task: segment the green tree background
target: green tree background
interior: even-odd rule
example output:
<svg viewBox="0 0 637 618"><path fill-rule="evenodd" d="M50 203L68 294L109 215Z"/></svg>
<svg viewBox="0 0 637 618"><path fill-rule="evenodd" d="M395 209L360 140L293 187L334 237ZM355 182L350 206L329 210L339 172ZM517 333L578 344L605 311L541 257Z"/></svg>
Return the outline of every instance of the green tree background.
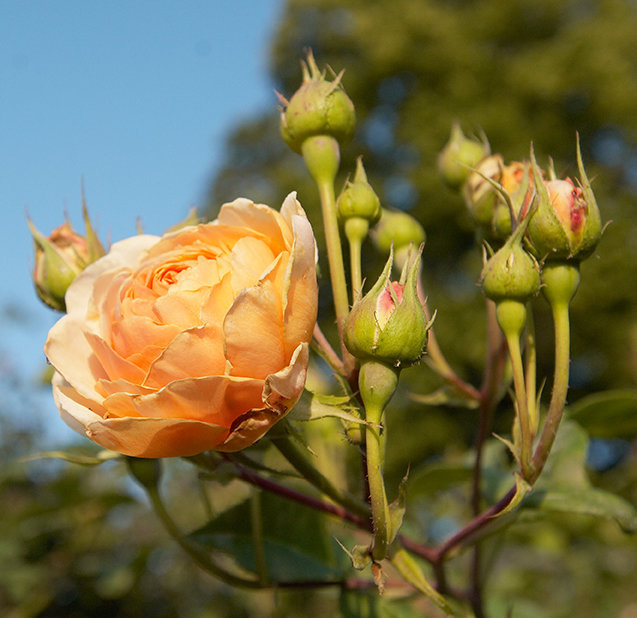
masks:
<svg viewBox="0 0 637 618"><path fill-rule="evenodd" d="M435 328L443 350L464 378L478 381L485 353L482 298L476 284L482 264L471 223L460 197L445 188L435 169L436 155L446 141L452 122L459 119L467 132L485 130L493 148L508 160L526 157L532 140L541 163L553 156L558 170L575 174L575 133L580 134L585 162L605 221L610 222L595 256L583 264L583 283L573 305L572 403L596 390L636 387L637 370L637 5L632 0L348 0L288 0L271 48L270 70L280 92L289 97L300 83L299 60L310 47L319 63L346 70L343 84L356 105L358 120L356 138L343 152L342 183L362 152L369 179L385 205L409 211L425 226L428 238L423 256L426 292L439 313ZM96 469L16 462L17 455L37 449L37 437L27 428L3 422L0 497L5 507L0 526L0 610L11 616L229 616L310 615L329 611L365 615L362 606L339 606L336 594L235 593L200 573L167 539L135 489L123 480L123 466L108 463ZM493 574L487 582L490 616L532 617L637 615L637 542L612 521L558 514L545 518L526 516L506 532L504 545L488 542ZM404 525L429 529L430 541L447 534L467 497L438 477L431 494L420 487L419 466L468 458L476 429L476 412L415 404L406 392L428 393L440 385L435 376L422 365L405 373L407 387L390 408L388 482L392 488L411 465L410 520ZM288 192L295 189L321 237L317 196L300 159L282 143L274 95L272 108L234 128L228 139L226 160L210 187L208 214L212 218L221 204L242 195L277 207ZM634 428L615 427L590 449L586 473L596 486L610 489L637 505L637 460ZM204 514L190 505L196 482L177 465L167 479L182 525L195 527ZM566 484L583 475L588 439L576 429L567 431L562 450L571 454L562 474ZM551 327L542 299L537 300L541 376L551 376ZM365 244L367 276L374 281L385 258ZM400 604L396 610L373 606L368 615L422 616ZM321 286L321 310L326 327L331 323L329 290L324 275ZM2 419L30 405L28 400L3 402ZM507 434L512 420L504 405L497 415L496 429ZM6 371L6 392L30 388ZM466 566L460 556L452 581ZM495 495L501 478L488 479ZM494 448L494 461L505 456ZM400 449L390 442L400 437Z"/></svg>

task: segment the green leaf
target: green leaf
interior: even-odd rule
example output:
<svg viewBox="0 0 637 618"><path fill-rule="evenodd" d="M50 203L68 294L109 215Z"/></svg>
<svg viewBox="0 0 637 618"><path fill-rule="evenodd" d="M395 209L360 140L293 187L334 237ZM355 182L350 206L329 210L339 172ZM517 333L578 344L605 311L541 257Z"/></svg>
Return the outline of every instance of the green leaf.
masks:
<svg viewBox="0 0 637 618"><path fill-rule="evenodd" d="M494 518L500 517L514 511L521 503L531 490L531 485L516 472L515 475L515 486L516 488L515 493L512 499L504 509L494 516Z"/></svg>
<svg viewBox="0 0 637 618"><path fill-rule="evenodd" d="M419 591L430 599L446 613L449 615L454 615L452 609L445 598L439 593L435 589L427 580L416 562L405 549L400 549L392 556L391 561L394 567L398 570L402 577Z"/></svg>
<svg viewBox="0 0 637 618"><path fill-rule="evenodd" d="M325 520L321 514L297 503L283 499L265 491L261 496L261 510L263 518L263 546L268 577L273 582L284 581L330 580L342 577L342 571L336 560L333 542L326 533ZM250 502L247 500L230 509L189 535L189 539L214 551L222 551L233 557L242 568L255 572L257 568L250 522Z"/></svg>
<svg viewBox="0 0 637 618"><path fill-rule="evenodd" d="M304 421L310 421L330 417L339 418L345 421L361 424L365 424L365 422L358 414L358 408L350 402L353 400L348 396L338 396L314 394L309 391L305 390L297 403L288 415L287 418L291 420Z"/></svg>
<svg viewBox="0 0 637 618"><path fill-rule="evenodd" d="M637 511L634 506L619 496L590 486L589 488L578 488L570 490L566 488L539 490L533 491L524 501L524 508L536 508L548 512L575 513L613 519L627 532L637 532Z"/></svg>
<svg viewBox="0 0 637 618"><path fill-rule="evenodd" d="M558 433L554 446L543 473L532 492L522 501L522 508L535 509L548 512L574 513L614 519L625 531L637 532L637 511L635 507L618 495L592 486L586 471L586 456L588 445L588 437L585 431L571 419L563 422Z"/></svg>
<svg viewBox="0 0 637 618"><path fill-rule="evenodd" d="M60 459L72 463L87 466L96 466L108 461L122 457L122 455L116 452L108 450L102 450L93 455L74 452L70 452L59 450L38 453L22 458L21 461L26 462L49 458Z"/></svg>
<svg viewBox="0 0 637 618"><path fill-rule="evenodd" d="M600 392L582 398L569 407L567 411L570 418L578 422L593 437L610 439L615 438L621 438L631 440L637 438L637 389L625 389Z"/></svg>
<svg viewBox="0 0 637 618"><path fill-rule="evenodd" d="M396 499L389 504L389 510L391 526L391 536L389 539L389 543L393 542L397 535L402 525L406 509L406 487L408 475L408 471L401 481L398 488L398 495Z"/></svg>
<svg viewBox="0 0 637 618"><path fill-rule="evenodd" d="M457 408L475 409L479 406L479 402L461 391L452 385L445 385L428 394L422 394L410 393L409 396L413 401L431 406L443 406Z"/></svg>

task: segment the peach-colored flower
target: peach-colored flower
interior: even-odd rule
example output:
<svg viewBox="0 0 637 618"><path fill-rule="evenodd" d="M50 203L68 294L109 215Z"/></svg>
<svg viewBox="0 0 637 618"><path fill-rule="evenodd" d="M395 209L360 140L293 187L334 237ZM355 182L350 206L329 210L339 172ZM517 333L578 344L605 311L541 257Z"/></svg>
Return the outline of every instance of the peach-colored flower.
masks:
<svg viewBox="0 0 637 618"><path fill-rule="evenodd" d="M308 360L308 348L317 314L317 287L315 271L315 243L311 226L294 194L288 195L280 212L242 198L223 206L216 221L167 234L162 237L140 235L114 244L109 254L88 267L75 280L66 294L67 314L52 327L44 351L57 372L53 380L54 398L64 420L74 429L106 448L137 457L189 456L208 449L235 451L254 443L294 405L303 390Z"/></svg>

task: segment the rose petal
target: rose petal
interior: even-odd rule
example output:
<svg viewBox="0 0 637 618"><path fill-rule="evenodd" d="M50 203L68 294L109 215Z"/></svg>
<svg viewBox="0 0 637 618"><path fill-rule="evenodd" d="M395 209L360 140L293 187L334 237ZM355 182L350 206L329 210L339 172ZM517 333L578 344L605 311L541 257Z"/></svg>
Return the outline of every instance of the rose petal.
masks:
<svg viewBox="0 0 637 618"><path fill-rule="evenodd" d="M212 375L223 375L226 361L223 349L223 338L221 327L217 324L212 324L207 326L199 327L181 332L153 363L143 384L148 387L158 389L173 381L193 377L202 377Z"/></svg>
<svg viewBox="0 0 637 618"><path fill-rule="evenodd" d="M91 347L82 332L84 321L76 315L65 315L50 330L44 347L44 351L49 361L64 378L84 397L100 399L94 387L97 380L109 377L102 365L95 356Z"/></svg>
<svg viewBox="0 0 637 618"><path fill-rule="evenodd" d="M144 255L147 250L159 241L159 237L147 235L139 235L117 242L112 245L108 254L88 266L73 282L69 288L65 297L68 315L76 313L84 318L87 313L89 300L92 295L94 281L104 273L118 270L123 267L133 268Z"/></svg>
<svg viewBox="0 0 637 618"><path fill-rule="evenodd" d="M251 237L247 237L238 241L233 248L231 256L232 262L231 270L232 276L232 284L235 296L239 294L243 289L254 286L259 280L268 266L275 260L275 256L267 245L262 241Z"/></svg>
<svg viewBox="0 0 637 618"><path fill-rule="evenodd" d="M200 420L229 428L236 418L250 409L262 407L263 380L230 377L219 375L173 381L159 391L146 395L138 395L123 393L115 393L104 400L103 405L109 414L120 416L130 410L134 410L136 414L149 418L176 418Z"/></svg>
<svg viewBox="0 0 637 618"><path fill-rule="evenodd" d="M235 226L240 229L257 231L267 239L274 253L278 253L291 245L293 240L291 229L286 223L281 214L269 207L261 204L256 204L246 198L238 198L232 202L223 205L220 210L218 221L220 225Z"/></svg>
<svg viewBox="0 0 637 618"><path fill-rule="evenodd" d="M104 447L130 456L148 458L175 457L184 457L191 456L216 447L227 436L228 430L224 427L220 427L209 423L192 420L140 418L115 418L93 422L86 429L86 434L90 439Z"/></svg>
<svg viewBox="0 0 637 618"><path fill-rule="evenodd" d="M88 342L94 355L98 360L102 368L104 373L97 377L106 377L112 380L123 379L135 383L141 383L145 377L146 371L120 356L102 339L93 333L85 332L84 336ZM81 337L81 331L75 334L76 337ZM67 379L75 386L75 382L68 378Z"/></svg>
<svg viewBox="0 0 637 618"><path fill-rule="evenodd" d="M216 450L226 452L234 452L250 446L262 437L282 416L271 410L267 409L253 410L238 419L236 425L232 430L230 434L224 442L216 447Z"/></svg>
<svg viewBox="0 0 637 618"><path fill-rule="evenodd" d="M287 364L284 354L280 300L275 293L272 284L267 280L255 287L246 289L238 296L227 314L223 326L225 356L232 365L232 375L237 376L254 377L263 379L270 374L274 373Z"/></svg>
<svg viewBox="0 0 637 618"><path fill-rule="evenodd" d="M286 358L289 358L299 342L310 342L317 315L317 302L318 290L315 263L315 245L313 233L309 222L304 216L292 215L292 222L294 230L294 243L286 274L284 291L284 308L283 331Z"/></svg>
<svg viewBox="0 0 637 618"><path fill-rule="evenodd" d="M263 400L266 405L284 415L291 409L301 395L304 389L309 358L309 343L303 343L296 348L289 365L282 370L266 378L263 391Z"/></svg>

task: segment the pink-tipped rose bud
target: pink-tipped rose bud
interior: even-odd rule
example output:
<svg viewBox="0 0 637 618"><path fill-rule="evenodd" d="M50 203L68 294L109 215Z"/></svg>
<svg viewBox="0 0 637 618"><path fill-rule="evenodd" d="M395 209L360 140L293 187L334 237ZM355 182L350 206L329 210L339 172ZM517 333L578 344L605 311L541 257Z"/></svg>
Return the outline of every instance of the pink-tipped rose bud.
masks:
<svg viewBox="0 0 637 618"><path fill-rule="evenodd" d="M465 137L459 124L454 122L449 140L438 156L438 169L444 180L451 188L458 189L463 185L470 173L471 169L476 166L479 162L490 154L490 146L486 139L479 141Z"/></svg>
<svg viewBox="0 0 637 618"><path fill-rule="evenodd" d="M393 259L391 254L383 272L374 286L366 296L356 302L345 323L344 340L349 351L356 357L362 360L376 360L395 367L402 367L414 364L421 358L425 350L428 331L431 325L418 298L416 286L416 281L422 246L415 256L409 260L403 269L400 281L390 281L390 276Z"/></svg>
<svg viewBox="0 0 637 618"><path fill-rule="evenodd" d="M307 55L307 62L303 62L303 83L289 101L280 98L285 107L281 115L281 133L287 144L297 153L301 153L303 143L307 138L320 135L333 137L340 144L346 143L353 136L355 124L355 110L352 102L345 92L341 84L342 72L331 82L325 79L325 73L319 70L311 52Z"/></svg>
<svg viewBox="0 0 637 618"><path fill-rule="evenodd" d="M82 195L82 209L85 226L85 236L81 235L74 230L68 220L63 224L54 230L48 238L42 235L28 218L27 222L33 237L35 253L35 262L33 278L38 295L43 302L50 307L59 311L66 311L65 294L72 281L90 264L103 256L106 252L91 223L83 192Z"/></svg>
<svg viewBox="0 0 637 618"><path fill-rule="evenodd" d="M582 162L579 140L577 146L577 156L580 180L575 182L569 178L562 180L558 179L544 180L541 176L532 152L532 160L535 188L537 195L537 209L530 220L527 235L535 255L542 260L571 260L580 261L591 254L600 238L602 229L599 210Z"/></svg>
<svg viewBox="0 0 637 618"><path fill-rule="evenodd" d="M59 311L65 311L65 294L72 281L90 263L86 238L74 231L68 220L52 232L48 238L43 236L28 219L28 223L34 240L35 260L33 279L38 296L48 306Z"/></svg>

